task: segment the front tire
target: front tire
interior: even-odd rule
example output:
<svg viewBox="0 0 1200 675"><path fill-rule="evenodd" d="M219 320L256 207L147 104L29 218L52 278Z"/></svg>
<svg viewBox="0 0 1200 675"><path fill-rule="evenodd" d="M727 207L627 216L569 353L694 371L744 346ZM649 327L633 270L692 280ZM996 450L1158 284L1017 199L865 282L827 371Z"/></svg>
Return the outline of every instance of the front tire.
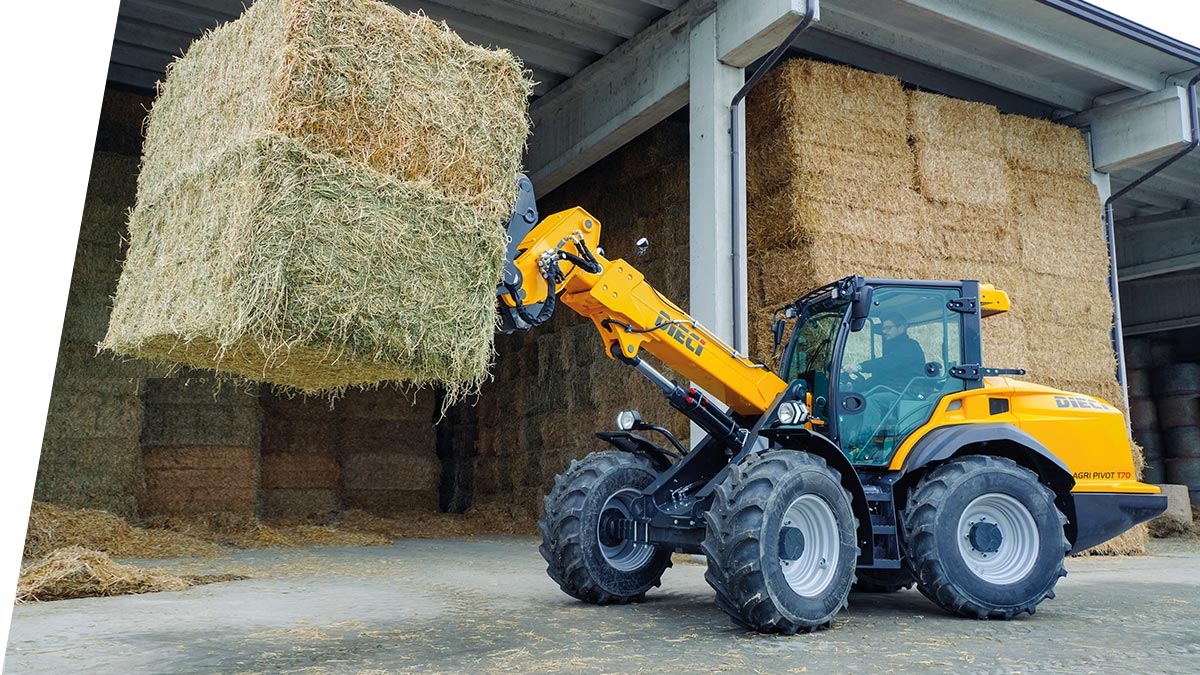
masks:
<svg viewBox="0 0 1200 675"><path fill-rule="evenodd" d="M749 455L740 465L731 465L728 476L717 486L712 506L705 514L707 529L702 547L708 559L707 581L716 591L717 605L741 626L763 633L793 634L830 626L835 615L845 607L857 561L856 526L849 496L837 475L817 456L798 451L782 450Z"/></svg>
<svg viewBox="0 0 1200 675"><path fill-rule="evenodd" d="M601 526L602 518L631 518L635 507L634 500L656 477L655 469L645 458L618 451L602 451L573 462L567 470L556 478L554 489L544 499L544 514L538 523L543 539L539 550L548 565L547 572L569 596L594 604L621 604L643 601L647 589L660 585L661 575L670 564L670 552L652 546L614 538L606 534Z"/></svg>
<svg viewBox="0 0 1200 675"><path fill-rule="evenodd" d="M1039 481L1036 474L1003 457L967 456L947 462L933 470L919 482L904 512L908 558L916 574L918 590L945 610L971 618L1008 620L1026 611L1032 615L1043 600L1054 597L1054 586L1066 573L1063 563L1069 544L1064 532L1066 518L1055 505L1055 494Z"/></svg>

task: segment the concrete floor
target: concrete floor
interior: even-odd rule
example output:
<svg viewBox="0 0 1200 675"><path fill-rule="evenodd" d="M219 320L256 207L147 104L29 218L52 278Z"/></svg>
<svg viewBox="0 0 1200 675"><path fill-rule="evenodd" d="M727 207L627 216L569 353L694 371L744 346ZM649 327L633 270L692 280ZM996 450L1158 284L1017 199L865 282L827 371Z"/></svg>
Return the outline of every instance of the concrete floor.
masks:
<svg viewBox="0 0 1200 675"><path fill-rule="evenodd" d="M643 605L597 608L570 600L548 579L532 538L497 537L446 541L406 540L389 547L248 552L208 561L179 561L170 566L182 573L241 573L252 579L193 588L184 592L52 602L15 608L5 666L5 673L303 673L311 675L405 673L756 673L909 672L1200 673L1200 542L1156 542L1149 557L1071 559L1055 600L1045 602L1037 615L1009 622L982 622L947 616L914 590L890 595L855 594L833 630L786 638L755 635L737 629L714 605L700 565L678 565L667 572L662 588Z"/></svg>

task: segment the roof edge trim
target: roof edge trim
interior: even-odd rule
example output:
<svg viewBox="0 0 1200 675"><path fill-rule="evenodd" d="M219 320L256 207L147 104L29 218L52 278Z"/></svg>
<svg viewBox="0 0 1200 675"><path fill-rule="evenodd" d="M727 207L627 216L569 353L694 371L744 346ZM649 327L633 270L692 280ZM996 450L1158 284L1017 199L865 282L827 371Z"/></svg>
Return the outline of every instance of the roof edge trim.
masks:
<svg viewBox="0 0 1200 675"><path fill-rule="evenodd" d="M1081 0L1036 0L1040 3L1072 15L1078 18L1180 59L1200 66L1200 48L1153 30L1141 24Z"/></svg>

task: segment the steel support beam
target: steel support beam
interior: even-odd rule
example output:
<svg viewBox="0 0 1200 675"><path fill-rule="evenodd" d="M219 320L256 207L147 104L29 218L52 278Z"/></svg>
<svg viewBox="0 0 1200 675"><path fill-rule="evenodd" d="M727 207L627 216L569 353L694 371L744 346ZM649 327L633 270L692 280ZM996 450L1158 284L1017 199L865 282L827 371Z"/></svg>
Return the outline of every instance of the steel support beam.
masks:
<svg viewBox="0 0 1200 675"><path fill-rule="evenodd" d="M714 0L693 0L686 5L668 15L536 101L530 111L534 129L525 164L538 193L545 194L664 119L687 104L689 30L700 20L712 13L716 4Z"/></svg>
<svg viewBox="0 0 1200 675"><path fill-rule="evenodd" d="M1126 282L1185 271L1200 270L1200 209L1191 209L1164 215L1119 221L1117 225L1117 257L1121 280Z"/></svg>
<svg viewBox="0 0 1200 675"><path fill-rule="evenodd" d="M1125 335L1136 335L1196 326L1200 326L1200 270L1172 275L1123 282L1121 290L1124 312L1123 331Z"/></svg>

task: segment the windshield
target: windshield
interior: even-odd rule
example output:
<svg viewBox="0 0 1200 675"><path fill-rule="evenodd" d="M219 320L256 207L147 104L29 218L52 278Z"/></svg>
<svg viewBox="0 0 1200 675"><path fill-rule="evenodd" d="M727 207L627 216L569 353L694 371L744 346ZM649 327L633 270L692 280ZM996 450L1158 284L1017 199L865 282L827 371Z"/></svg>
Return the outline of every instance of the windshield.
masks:
<svg viewBox="0 0 1200 675"><path fill-rule="evenodd" d="M845 317L848 299L825 297L805 305L801 311L792 339L789 356L784 368L784 379L789 382L800 379L806 383L807 390L813 394L813 415L824 418L826 412L830 364L840 325Z"/></svg>

